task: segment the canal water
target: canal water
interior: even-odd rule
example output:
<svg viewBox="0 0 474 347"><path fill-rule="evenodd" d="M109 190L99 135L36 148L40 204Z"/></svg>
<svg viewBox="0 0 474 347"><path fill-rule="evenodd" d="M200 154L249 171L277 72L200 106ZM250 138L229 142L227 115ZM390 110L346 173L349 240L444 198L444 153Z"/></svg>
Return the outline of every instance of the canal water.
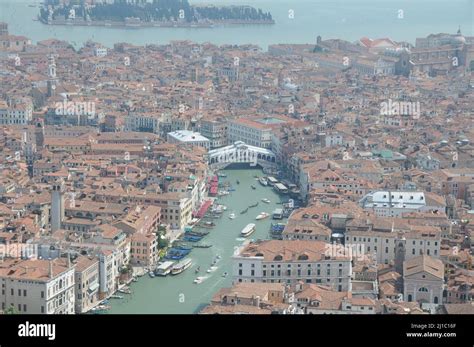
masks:
<svg viewBox="0 0 474 347"><path fill-rule="evenodd" d="M201 240L202 243L212 244L212 247L203 249L194 248L188 257L192 259L193 265L182 273L175 276L160 277L150 278L147 274L131 285L132 295L124 295L123 299L110 299L111 309L107 312L117 314L150 313L175 314L187 314L196 313L205 305L209 303L213 295L221 288L230 286L232 281L232 256L236 247L241 246L245 239L240 237L240 232L248 223L256 223L256 230L248 239L268 239L270 227L272 221L271 217L258 221L254 218L261 212L272 213L274 209L281 207L280 198L270 186L264 187L253 176L263 176L263 172L258 169L230 169L221 171L228 175L224 178L220 177L220 182L230 181L232 187L237 189L226 196L219 197L218 203L226 205L227 209L219 219L214 219L216 226L210 229L210 233ZM217 255L222 257L215 265L219 268L210 274L206 272L211 266ZM200 284L193 284L194 279L198 276L206 276L205 280ZM239 212L258 201L258 207L250 208L245 215ZM227 217L231 212L235 212L236 218L232 220ZM264 198L269 198L270 204L260 201ZM195 270L199 265L200 273L196 275ZM224 272L228 273L227 277L222 276ZM251 185L256 186L255 190L251 189ZM240 184L235 183L239 180Z"/></svg>

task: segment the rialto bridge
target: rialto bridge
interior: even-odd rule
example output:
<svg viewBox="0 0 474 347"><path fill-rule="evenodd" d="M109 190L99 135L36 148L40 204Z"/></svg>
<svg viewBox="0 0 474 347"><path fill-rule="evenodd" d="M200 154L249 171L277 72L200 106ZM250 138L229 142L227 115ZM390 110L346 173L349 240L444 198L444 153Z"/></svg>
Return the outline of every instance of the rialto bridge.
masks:
<svg viewBox="0 0 474 347"><path fill-rule="evenodd" d="M231 145L208 151L208 161L212 168L221 169L232 163L248 163L252 166L259 165L264 168L276 168L276 155L270 150L258 147L248 145L241 141L238 141Z"/></svg>

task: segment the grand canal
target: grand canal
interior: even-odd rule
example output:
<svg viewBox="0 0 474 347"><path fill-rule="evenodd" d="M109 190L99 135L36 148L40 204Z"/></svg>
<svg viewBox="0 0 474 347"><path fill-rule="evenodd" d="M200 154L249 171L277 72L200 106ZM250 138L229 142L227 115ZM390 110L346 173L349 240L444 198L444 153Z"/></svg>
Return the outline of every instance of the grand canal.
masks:
<svg viewBox="0 0 474 347"><path fill-rule="evenodd" d="M279 207L280 198L271 187L264 187L255 179L255 175L263 176L263 171L256 169L221 170L228 175L225 179L220 177L220 181L229 181L235 190L229 195L219 198L218 202L228 207L220 219L215 219L216 226L211 231L201 242L214 245L205 249L195 248L189 256L192 260L193 266L177 276L157 277L151 279L148 275L139 278L139 282L131 283L132 295L124 295L124 299L111 299L109 313L153 313L176 314L196 313L201 307L209 302L215 292L222 287L230 286L232 281L232 256L236 247L240 246L245 240L239 236L241 230L249 223L255 223L257 227L256 232L251 235L249 239L268 239L272 219L268 218L260 221L255 221L255 217L261 212L271 213L274 209ZM206 271L218 254L221 258L216 265L218 269L208 275ZM193 281L198 275L207 277L201 284L194 284ZM258 201L258 206L250 209L245 215L239 212ZM234 211L237 217L233 220L229 219L228 214ZM271 202L267 204L260 201L264 198L268 198ZM196 275L195 270L199 265L201 272ZM228 273L227 277L222 276L224 272ZM256 186L255 190L251 189L251 185ZM238 179L241 184L235 184Z"/></svg>

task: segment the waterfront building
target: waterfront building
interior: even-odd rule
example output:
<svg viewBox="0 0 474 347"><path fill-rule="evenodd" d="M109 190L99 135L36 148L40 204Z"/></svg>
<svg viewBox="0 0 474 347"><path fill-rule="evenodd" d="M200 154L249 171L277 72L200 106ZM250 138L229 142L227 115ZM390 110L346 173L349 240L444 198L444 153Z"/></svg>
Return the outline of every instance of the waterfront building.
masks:
<svg viewBox="0 0 474 347"><path fill-rule="evenodd" d="M75 310L74 275L74 266L68 261L64 259L46 260L17 260L6 260L0 263L0 282L2 285L2 294L0 297L1 307L2 311L11 308L20 314L73 314Z"/></svg>
<svg viewBox="0 0 474 347"><path fill-rule="evenodd" d="M99 303L99 262L96 257L80 256L74 261L75 267L75 313L82 314L80 313L85 313L95 306Z"/></svg>
<svg viewBox="0 0 474 347"><path fill-rule="evenodd" d="M148 266L155 265L159 259L158 254L158 245L157 238L156 234L148 234L136 233L131 236L131 247L130 251L131 259L131 263L142 266Z"/></svg>
<svg viewBox="0 0 474 347"><path fill-rule="evenodd" d="M304 241L272 240L251 243L241 248L233 257L233 283L243 282L282 283L293 284L300 281L327 285L338 291L351 291L351 276L352 272L351 259L348 255L341 255L331 252L330 244L320 241Z"/></svg>

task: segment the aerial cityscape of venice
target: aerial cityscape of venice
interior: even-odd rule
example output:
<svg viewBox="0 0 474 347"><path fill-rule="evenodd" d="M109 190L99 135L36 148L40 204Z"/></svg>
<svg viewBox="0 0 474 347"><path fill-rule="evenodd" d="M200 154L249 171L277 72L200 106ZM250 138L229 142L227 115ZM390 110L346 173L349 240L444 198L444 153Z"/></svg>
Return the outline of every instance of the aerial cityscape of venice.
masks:
<svg viewBox="0 0 474 347"><path fill-rule="evenodd" d="M472 0L76 0L0 0L0 318L5 315L93 315L99 320L114 314L387 315L474 315L474 8ZM17 334L40 335L27 324Z"/></svg>

